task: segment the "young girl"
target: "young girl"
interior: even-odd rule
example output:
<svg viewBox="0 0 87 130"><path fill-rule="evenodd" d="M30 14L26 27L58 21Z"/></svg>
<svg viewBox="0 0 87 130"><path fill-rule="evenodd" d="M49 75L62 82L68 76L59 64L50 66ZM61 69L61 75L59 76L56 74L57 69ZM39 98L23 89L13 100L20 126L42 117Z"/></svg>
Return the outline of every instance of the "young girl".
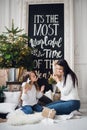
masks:
<svg viewBox="0 0 87 130"><path fill-rule="evenodd" d="M55 65L55 74L54 72L53 77L57 83L56 85L60 91L61 93L61 99L58 101L56 101L47 105L47 107L52 108L50 109L55 109L57 114L59 115L62 114L69 114L73 111L75 110L79 110L80 106L80 100L78 94L77 85L78 87L78 80L76 75L71 69L68 64L66 60L59 60Z"/></svg>
<svg viewBox="0 0 87 130"><path fill-rule="evenodd" d="M43 110L42 105L41 107L38 103L38 99L42 96L43 96L44 86L41 87L41 89L40 91L37 83L37 76L35 72L34 71L30 71L32 72L29 72L29 74L27 74L25 78L26 80L26 81L22 83L23 90L21 98L22 100L22 106L21 110L25 113L27 114L31 114L35 111L40 112Z"/></svg>

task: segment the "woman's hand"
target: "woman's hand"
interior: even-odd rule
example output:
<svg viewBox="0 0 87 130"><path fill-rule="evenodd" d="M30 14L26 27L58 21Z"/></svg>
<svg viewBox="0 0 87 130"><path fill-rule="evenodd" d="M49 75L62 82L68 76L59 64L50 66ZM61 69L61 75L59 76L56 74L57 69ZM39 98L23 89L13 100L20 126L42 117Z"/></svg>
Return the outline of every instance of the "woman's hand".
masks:
<svg viewBox="0 0 87 130"><path fill-rule="evenodd" d="M57 83L60 81L60 80L56 74L53 74L52 77Z"/></svg>
<svg viewBox="0 0 87 130"><path fill-rule="evenodd" d="M45 88L45 85L43 85L42 84L41 89L40 91L43 92Z"/></svg>

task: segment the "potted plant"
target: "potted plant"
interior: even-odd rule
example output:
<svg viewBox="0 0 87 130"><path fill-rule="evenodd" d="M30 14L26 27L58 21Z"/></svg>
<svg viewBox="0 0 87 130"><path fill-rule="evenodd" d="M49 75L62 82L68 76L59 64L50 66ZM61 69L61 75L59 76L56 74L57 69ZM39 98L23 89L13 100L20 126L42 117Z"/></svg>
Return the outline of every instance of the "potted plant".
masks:
<svg viewBox="0 0 87 130"><path fill-rule="evenodd" d="M3 92L7 87L8 86L0 86L0 103L3 102L4 102L5 96Z"/></svg>
<svg viewBox="0 0 87 130"><path fill-rule="evenodd" d="M8 27L5 27L7 31L7 32L2 33L0 36L0 68L20 68L22 67L29 70L32 69L32 53L31 55L32 50L28 45L29 36L28 38L27 34L23 33L22 34L23 29L19 29L17 26L15 29L14 24L12 20L12 25L11 29L7 28Z"/></svg>

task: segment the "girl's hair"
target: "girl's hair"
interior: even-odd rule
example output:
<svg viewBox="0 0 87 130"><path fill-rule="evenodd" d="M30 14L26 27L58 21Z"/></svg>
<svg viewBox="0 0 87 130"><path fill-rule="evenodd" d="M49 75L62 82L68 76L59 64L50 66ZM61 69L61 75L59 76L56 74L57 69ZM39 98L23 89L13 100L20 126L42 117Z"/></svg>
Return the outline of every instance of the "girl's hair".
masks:
<svg viewBox="0 0 87 130"><path fill-rule="evenodd" d="M26 82L29 77L29 74L25 74L27 75L23 76L23 82Z"/></svg>
<svg viewBox="0 0 87 130"><path fill-rule="evenodd" d="M29 73L24 76L23 81L24 82L26 82L28 78L31 80L31 73L34 73L37 78L36 72L34 71L30 71ZM35 81L34 84L37 90L40 90L40 88L38 84L37 85L37 81ZM31 81L29 83L31 86Z"/></svg>
<svg viewBox="0 0 87 130"><path fill-rule="evenodd" d="M60 59L62 60L58 60L56 64L57 65L59 65L63 67L64 69L64 78L65 76L64 84L66 84L66 79L68 74L70 74L73 82L74 87L76 82L77 86L78 86L78 80L76 74L72 71L67 62L65 59Z"/></svg>

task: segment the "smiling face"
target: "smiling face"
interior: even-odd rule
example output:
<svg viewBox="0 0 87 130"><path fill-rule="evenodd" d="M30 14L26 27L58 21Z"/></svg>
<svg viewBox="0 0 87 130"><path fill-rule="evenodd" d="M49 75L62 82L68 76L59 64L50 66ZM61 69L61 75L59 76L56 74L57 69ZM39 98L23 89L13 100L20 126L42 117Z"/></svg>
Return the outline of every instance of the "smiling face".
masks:
<svg viewBox="0 0 87 130"><path fill-rule="evenodd" d="M30 80L33 82L37 81L37 77L35 73L33 72L31 72L30 75Z"/></svg>
<svg viewBox="0 0 87 130"><path fill-rule="evenodd" d="M56 64L55 67L55 74L60 77L64 75L64 68L61 66Z"/></svg>

